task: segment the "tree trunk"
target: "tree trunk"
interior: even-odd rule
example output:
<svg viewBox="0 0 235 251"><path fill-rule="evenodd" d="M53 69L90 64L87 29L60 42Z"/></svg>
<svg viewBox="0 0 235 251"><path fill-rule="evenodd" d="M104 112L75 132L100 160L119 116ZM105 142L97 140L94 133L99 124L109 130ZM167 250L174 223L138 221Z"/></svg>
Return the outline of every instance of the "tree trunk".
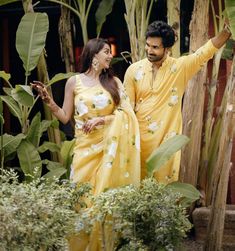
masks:
<svg viewBox="0 0 235 251"><path fill-rule="evenodd" d="M178 58L180 55L180 0L167 0L167 10L168 24L172 26L174 26L173 27L177 34L178 35L177 40L172 48L172 56Z"/></svg>
<svg viewBox="0 0 235 251"><path fill-rule="evenodd" d="M60 40L61 56L65 63L66 72L75 72L75 64L74 49L73 51L74 46L73 45L71 21L71 13L69 9L61 5L61 14L59 24L59 31ZM74 134L74 130L75 122L71 118L70 123L71 129L73 134ZM65 0L65 1L68 5L72 5L70 0Z"/></svg>
<svg viewBox="0 0 235 251"><path fill-rule="evenodd" d="M201 137L203 121L203 114L205 94L205 85L207 73L207 68L205 65L196 76L193 77L189 84L185 94L183 106L183 134L188 136L190 139L189 143L182 152L181 168L180 173L180 180L191 184L195 186L197 185L197 181L200 157ZM207 40L208 19L209 15L208 11L209 9L209 0L195 0L194 5L194 9L192 19L190 25L191 36L190 37L190 52L193 52L205 43Z"/></svg>
<svg viewBox="0 0 235 251"><path fill-rule="evenodd" d="M229 173L231 165L231 156L233 143L233 139L235 130L234 126L235 122L235 113L234 115L235 107L235 58L234 56L231 77L228 83L227 103L222 125L223 130L221 135L218 156L215 169L213 173L212 205L211 210L207 231L207 235L204 247L204 251L218 251L222 250L222 244L224 227L224 223L226 204L227 192L229 176Z"/></svg>
<svg viewBox="0 0 235 251"><path fill-rule="evenodd" d="M75 62L74 58L73 45L71 27L71 17L70 10L67 8L63 6L61 6L61 15L59 23L59 28L60 42L62 59L64 60L66 69L66 72L74 72L75 70ZM69 5L71 5L70 0L68 0L65 2Z"/></svg>

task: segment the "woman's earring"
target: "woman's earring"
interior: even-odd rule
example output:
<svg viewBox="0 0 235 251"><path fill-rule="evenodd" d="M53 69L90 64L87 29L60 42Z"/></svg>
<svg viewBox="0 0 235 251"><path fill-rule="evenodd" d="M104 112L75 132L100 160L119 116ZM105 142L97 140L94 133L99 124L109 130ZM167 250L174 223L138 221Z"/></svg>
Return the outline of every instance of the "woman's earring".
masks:
<svg viewBox="0 0 235 251"><path fill-rule="evenodd" d="M99 61L94 57L92 61L92 68L96 71L98 71L99 63Z"/></svg>

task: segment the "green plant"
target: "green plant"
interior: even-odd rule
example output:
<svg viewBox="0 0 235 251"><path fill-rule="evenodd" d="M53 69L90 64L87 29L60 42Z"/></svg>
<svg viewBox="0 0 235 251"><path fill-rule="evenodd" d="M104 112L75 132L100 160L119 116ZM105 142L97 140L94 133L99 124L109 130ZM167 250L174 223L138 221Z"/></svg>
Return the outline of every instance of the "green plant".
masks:
<svg viewBox="0 0 235 251"><path fill-rule="evenodd" d="M90 11L94 0L86 1L88 0L72 0L74 7L70 4L65 1L61 0L45 0L43 1L48 1L56 3L66 7L67 8L71 11L79 18L82 31L83 43L85 44L87 43L89 38L88 37L87 22ZM97 25L96 29L97 35L97 37L99 37L102 27L106 19L106 16L110 14L112 10L115 0L101 0L95 14L96 21ZM15 1L13 0L7 0L10 1Z"/></svg>
<svg viewBox="0 0 235 251"><path fill-rule="evenodd" d="M87 195L90 188L87 184L79 186L72 184L67 180L60 182L54 179L49 182L42 178L29 183L19 183L17 175L13 172L8 172L4 171L4 175L0 175L0 251L12 251L25 250L29 251L42 250L66 250L67 244L67 237L75 232L75 223L81 212L75 210L75 205L86 206L82 198Z"/></svg>
<svg viewBox="0 0 235 251"><path fill-rule="evenodd" d="M130 56L131 55L132 62L135 62L145 57L145 34L149 21L152 8L154 1L157 2L157 0L124 0L125 4L126 12L124 15L126 22L128 30L131 50ZM135 42L138 41L138 43Z"/></svg>
<svg viewBox="0 0 235 251"><path fill-rule="evenodd" d="M82 225L86 225L89 221L88 229L98 222L101 228L103 248L105 250L132 250L173 250L186 235L186 232L191 228L191 224L187 218L185 210L180 201L182 196L179 192L174 192L171 188L165 185L157 183L155 179L150 179L143 180L140 187L136 187L132 185L120 188L108 190L94 198L94 203L84 218ZM112 244L110 241L110 235L112 235Z"/></svg>
<svg viewBox="0 0 235 251"><path fill-rule="evenodd" d="M62 151L61 147L67 143L57 144L53 142L41 141L41 138L44 132L51 128L58 128L59 124L57 120L41 120L41 114L37 113L29 122L29 116L38 98L34 96L30 86L28 84L28 77L33 69L37 66L39 58L45 45L46 34L48 29L48 19L46 13L27 13L22 18L17 30L16 43L16 47L23 64L25 71L25 81L24 85L16 85L14 88L10 82L11 75L4 72L5 71L0 71L0 76L8 84L9 88L3 88L6 95L0 96L1 100L7 105L11 112L18 120L21 127L21 133L15 136L6 134L3 135L0 148L1 152L1 162L12 160L16 154L19 160L20 168L24 173L27 180L40 177L42 172L42 165L45 164L50 171L47 176L54 176L59 177L67 172L66 178L69 176L68 172L71 161L69 157L72 153L67 151L67 156L64 154L66 151ZM50 162L46 160L41 160L40 154L44 152L48 150L52 153L56 152L63 155L62 162L64 163ZM68 78L75 73L61 74L61 73L54 76L47 84L48 87L56 82ZM67 148L72 151L72 147ZM37 172L34 171L37 166ZM74 144L71 141L71 146Z"/></svg>
<svg viewBox="0 0 235 251"><path fill-rule="evenodd" d="M154 172L159 170L172 156L189 142L189 138L187 136L183 135L175 135L164 142L156 149L153 151L147 160L146 163L147 168L148 176L153 176Z"/></svg>
<svg viewBox="0 0 235 251"><path fill-rule="evenodd" d="M4 156L3 143L3 126L4 122L3 113L3 105L1 99L0 100L0 166L1 172L2 174L4 160Z"/></svg>

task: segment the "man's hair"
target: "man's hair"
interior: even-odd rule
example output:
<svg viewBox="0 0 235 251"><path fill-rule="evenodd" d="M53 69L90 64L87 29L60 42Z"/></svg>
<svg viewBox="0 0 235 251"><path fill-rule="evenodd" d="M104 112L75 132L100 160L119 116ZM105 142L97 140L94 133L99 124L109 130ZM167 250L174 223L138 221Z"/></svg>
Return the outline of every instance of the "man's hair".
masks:
<svg viewBox="0 0 235 251"><path fill-rule="evenodd" d="M162 21L153 21L148 27L146 33L146 39L149 37L158 37L162 38L162 43L164 48L169 48L173 46L176 40L176 38L174 30L171 26L166 23Z"/></svg>

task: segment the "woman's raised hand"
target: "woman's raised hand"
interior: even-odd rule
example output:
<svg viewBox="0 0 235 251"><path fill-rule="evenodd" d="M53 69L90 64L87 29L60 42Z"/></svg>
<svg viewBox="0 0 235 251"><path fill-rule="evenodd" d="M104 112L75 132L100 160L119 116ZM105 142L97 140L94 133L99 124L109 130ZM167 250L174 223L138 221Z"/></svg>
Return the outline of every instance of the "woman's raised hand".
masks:
<svg viewBox="0 0 235 251"><path fill-rule="evenodd" d="M48 92L46 87L42 82L38 81L33 81L33 83L31 83L32 88L36 90L38 93L38 94L45 103L49 104L52 98L51 97Z"/></svg>

